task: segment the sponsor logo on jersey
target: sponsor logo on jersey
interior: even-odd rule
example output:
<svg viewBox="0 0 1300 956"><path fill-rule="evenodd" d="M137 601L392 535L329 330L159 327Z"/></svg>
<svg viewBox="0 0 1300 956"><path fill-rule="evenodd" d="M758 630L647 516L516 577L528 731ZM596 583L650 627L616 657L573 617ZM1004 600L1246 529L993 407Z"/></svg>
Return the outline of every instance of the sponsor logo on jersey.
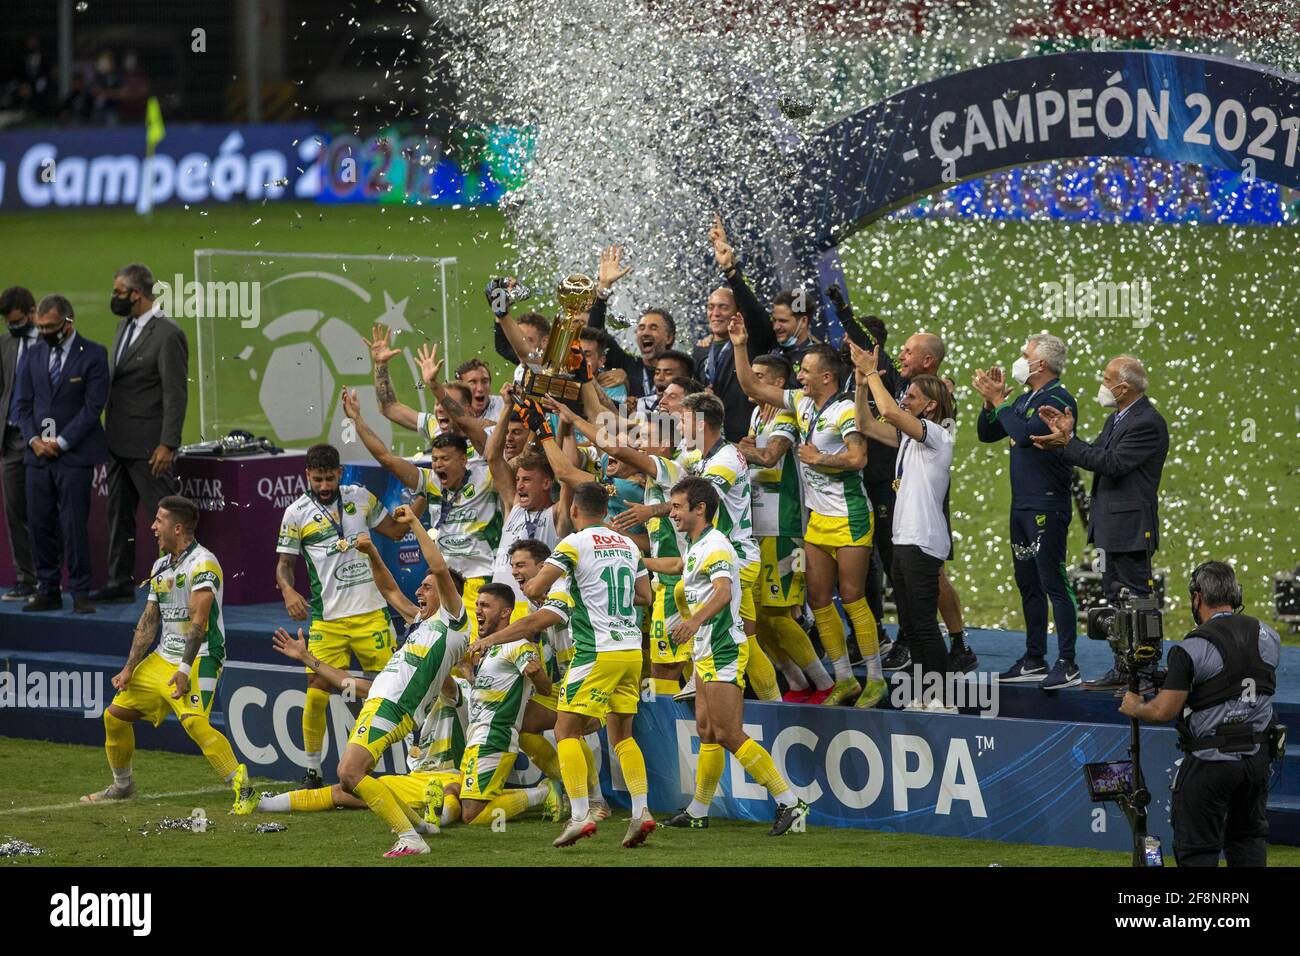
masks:
<svg viewBox="0 0 1300 956"><path fill-rule="evenodd" d="M367 560L366 562L356 562L344 565L338 568L335 573L335 576L338 580L346 582L354 582L362 580L370 575L370 566Z"/></svg>

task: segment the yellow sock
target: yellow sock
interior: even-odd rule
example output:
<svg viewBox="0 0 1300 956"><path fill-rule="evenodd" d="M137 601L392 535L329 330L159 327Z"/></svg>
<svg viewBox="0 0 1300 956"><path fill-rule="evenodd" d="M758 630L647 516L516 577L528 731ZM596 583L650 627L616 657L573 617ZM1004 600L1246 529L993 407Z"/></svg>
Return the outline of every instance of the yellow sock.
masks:
<svg viewBox="0 0 1300 956"><path fill-rule="evenodd" d="M657 696L671 697L676 694L682 689L679 681L674 679L660 678L651 678L653 690Z"/></svg>
<svg viewBox="0 0 1300 956"><path fill-rule="evenodd" d="M229 778L238 767L238 762L226 737L212 727L205 716L193 715L183 720L182 725L190 737L196 742L214 770L224 779Z"/></svg>
<svg viewBox="0 0 1300 956"><path fill-rule="evenodd" d="M301 812L325 811L333 809L332 787L323 787L322 788L306 789L291 791L289 795L290 810Z"/></svg>
<svg viewBox="0 0 1300 956"><path fill-rule="evenodd" d="M633 818L640 818L647 809L648 779L644 757L636 741L631 737L626 737L614 747L616 756L619 761L631 800L631 809Z"/></svg>
<svg viewBox="0 0 1300 956"><path fill-rule="evenodd" d="M600 792L599 773L594 755L585 738L577 738L587 766L587 784L588 794L594 794L599 798Z"/></svg>
<svg viewBox="0 0 1300 956"><path fill-rule="evenodd" d="M760 623L766 625L774 636L775 644L802 669L807 668L816 658L816 653L811 641L804 629L789 615L782 613L760 612Z"/></svg>
<svg viewBox="0 0 1300 956"><path fill-rule="evenodd" d="M583 752L582 740L569 738L558 741L558 759L565 790L571 802L576 798L585 799L588 794L587 780L588 776L587 762Z"/></svg>
<svg viewBox="0 0 1300 956"><path fill-rule="evenodd" d="M749 655L745 670L745 676L749 681L759 700L772 701L781 699L775 670L757 639L749 641Z"/></svg>
<svg viewBox="0 0 1300 956"><path fill-rule="evenodd" d="M520 733L519 738L519 747L534 765L549 779L558 781L562 780L557 751L547 738L539 734L528 734Z"/></svg>
<svg viewBox="0 0 1300 956"><path fill-rule="evenodd" d="M130 770L132 763L135 741L132 722L121 720L106 710L104 714L105 736L105 749L110 768L118 772Z"/></svg>
<svg viewBox="0 0 1300 956"><path fill-rule="evenodd" d="M747 740L734 754L754 780L766 788L773 797L779 797L789 791L789 786L777 769L770 755L764 748L751 738Z"/></svg>
<svg viewBox="0 0 1300 956"><path fill-rule="evenodd" d="M813 608L813 614L821 642L829 658L833 661L847 657L846 641L843 623L833 603L821 608Z"/></svg>
<svg viewBox="0 0 1300 956"><path fill-rule="evenodd" d="M323 749L326 727L326 719L330 694L326 691L309 687L306 692L306 701L304 707L302 720L304 743L304 748L310 760L320 754Z"/></svg>
<svg viewBox="0 0 1300 956"><path fill-rule="evenodd" d="M844 605L844 610L853 626L856 641L862 657L866 659L878 653L879 647L876 621L865 598Z"/></svg>
<svg viewBox="0 0 1300 956"><path fill-rule="evenodd" d="M354 791L355 795L365 801L368 807L383 820L398 834L414 829L402 805L394 798L391 791L374 777L367 775L359 781Z"/></svg>
<svg viewBox="0 0 1300 956"><path fill-rule="evenodd" d="M697 762L696 777L695 800L706 806L711 803L724 770L726 761L725 751L719 743L701 744Z"/></svg>
<svg viewBox="0 0 1300 956"><path fill-rule="evenodd" d="M503 811L507 820L516 816L528 809L528 797L526 791L519 789L505 791L487 804L471 822L471 826L488 826L495 822L497 809Z"/></svg>

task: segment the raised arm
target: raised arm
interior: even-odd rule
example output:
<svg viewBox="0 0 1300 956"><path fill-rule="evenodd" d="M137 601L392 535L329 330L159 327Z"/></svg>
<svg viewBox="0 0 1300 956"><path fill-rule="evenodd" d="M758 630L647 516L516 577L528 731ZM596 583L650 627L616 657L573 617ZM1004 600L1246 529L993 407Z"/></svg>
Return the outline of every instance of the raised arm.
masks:
<svg viewBox="0 0 1300 956"><path fill-rule="evenodd" d="M405 506L400 506L393 511L393 517L414 533L430 573L434 575L437 584L441 606L453 618L458 618L464 609L462 597L454 582L444 556L439 547L411 509Z"/></svg>
<svg viewBox="0 0 1300 956"><path fill-rule="evenodd" d="M785 407L785 397L783 388L760 383L754 375L748 354L748 333L743 318L738 315L732 318L729 328L729 334L733 347L735 368L740 385L747 396L756 403L772 405L779 408Z"/></svg>
<svg viewBox="0 0 1300 956"><path fill-rule="evenodd" d="M419 618L419 607L401 591L370 537L363 533L356 538L355 547L368 559L376 586L387 603L399 613L408 624ZM394 523L406 528L394 519Z"/></svg>
<svg viewBox="0 0 1300 956"><path fill-rule="evenodd" d="M417 360L422 380L448 414L454 426L461 432L480 454L484 453L488 437L484 420L472 414L457 400L451 397L440 377L443 361L437 358L437 343L421 345L417 353Z"/></svg>
<svg viewBox="0 0 1300 956"><path fill-rule="evenodd" d="M882 380L878 369L879 359L879 346L866 352L868 364L867 370L859 374L859 392L864 382L869 387L873 401L886 422L909 437L919 441L924 438L925 428L920 419L902 409L897 403ZM855 366L857 353L855 351Z"/></svg>
<svg viewBox="0 0 1300 956"><path fill-rule="evenodd" d="M408 488L414 489L418 488L420 479L418 466L394 454L388 447L370 428L363 418L355 389L343 388L342 395L343 408L346 416L354 422L358 438L378 463L395 476Z"/></svg>
<svg viewBox="0 0 1300 956"><path fill-rule="evenodd" d="M501 421L493 429L483 449L483 453L497 491L500 497L504 514L508 515L513 508L515 491L515 474L504 456L505 439L512 413L517 413L518 406L512 403L508 385L502 388L501 393L506 402L507 412Z"/></svg>
<svg viewBox="0 0 1300 956"><path fill-rule="evenodd" d="M749 335L753 338L756 350L766 352L776 347L777 343L768 311L764 309L745 280L736 260L734 249L730 244L720 215L715 213L714 222L709 231L709 239L713 247L716 262L733 293L737 307Z"/></svg>
<svg viewBox="0 0 1300 956"><path fill-rule="evenodd" d="M388 366L390 361L402 353L391 347L391 330L382 323L375 322L372 331L373 339L363 339L370 350L377 400L382 414L394 423L411 430L418 430L418 412L409 406L397 401Z"/></svg>

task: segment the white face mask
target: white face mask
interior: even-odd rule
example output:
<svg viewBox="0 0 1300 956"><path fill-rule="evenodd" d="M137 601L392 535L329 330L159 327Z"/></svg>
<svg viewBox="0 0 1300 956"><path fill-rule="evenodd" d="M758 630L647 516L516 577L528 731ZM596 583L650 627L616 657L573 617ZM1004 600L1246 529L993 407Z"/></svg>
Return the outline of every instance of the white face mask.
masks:
<svg viewBox="0 0 1300 956"><path fill-rule="evenodd" d="M1011 370L1011 374L1014 380L1022 385L1026 383L1031 375L1029 361L1022 356L1013 363Z"/></svg>
<svg viewBox="0 0 1300 956"><path fill-rule="evenodd" d="M1113 408L1117 406L1117 399L1111 390L1103 384L1099 386L1097 397L1098 403L1104 408Z"/></svg>

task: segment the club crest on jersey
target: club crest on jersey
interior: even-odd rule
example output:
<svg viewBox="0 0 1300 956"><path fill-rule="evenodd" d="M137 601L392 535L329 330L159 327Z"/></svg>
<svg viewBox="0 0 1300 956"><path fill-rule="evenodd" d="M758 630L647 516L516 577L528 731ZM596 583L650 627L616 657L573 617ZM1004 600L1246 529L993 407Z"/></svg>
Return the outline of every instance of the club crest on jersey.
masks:
<svg viewBox="0 0 1300 956"><path fill-rule="evenodd" d="M695 556L691 556L686 563L686 570L689 572L694 572L696 565L696 560Z"/></svg>
<svg viewBox="0 0 1300 956"><path fill-rule="evenodd" d="M354 503L350 502L344 502L343 507L344 514L355 515L356 513L356 507Z"/></svg>
<svg viewBox="0 0 1300 956"><path fill-rule="evenodd" d="M186 576L185 572L178 572L175 578L175 588L185 588Z"/></svg>
<svg viewBox="0 0 1300 956"><path fill-rule="evenodd" d="M461 490L461 496L465 499L470 499L474 497L475 493L475 489L472 483L466 483Z"/></svg>

